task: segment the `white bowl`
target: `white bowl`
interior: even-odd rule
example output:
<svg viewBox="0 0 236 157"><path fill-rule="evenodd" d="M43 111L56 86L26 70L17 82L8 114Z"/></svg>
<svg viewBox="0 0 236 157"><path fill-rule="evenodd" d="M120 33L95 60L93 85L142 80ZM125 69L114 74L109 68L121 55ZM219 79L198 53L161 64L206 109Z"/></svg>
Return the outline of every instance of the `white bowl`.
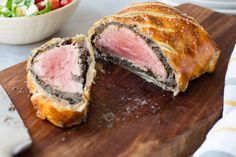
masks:
<svg viewBox="0 0 236 157"><path fill-rule="evenodd" d="M0 43L16 45L27 44L32 43L43 40L44 39L48 37L57 32L70 17L75 11L79 3L79 0L73 0L72 2L65 6L61 8L48 12L48 13L36 16L28 17L3 18L5 17L0 18Z"/></svg>

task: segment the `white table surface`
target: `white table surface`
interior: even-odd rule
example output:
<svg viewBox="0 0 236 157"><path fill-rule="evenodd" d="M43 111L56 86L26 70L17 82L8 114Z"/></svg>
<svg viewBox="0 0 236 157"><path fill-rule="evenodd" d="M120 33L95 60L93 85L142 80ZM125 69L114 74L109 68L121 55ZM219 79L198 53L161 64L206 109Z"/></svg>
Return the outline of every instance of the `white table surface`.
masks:
<svg viewBox="0 0 236 157"><path fill-rule="evenodd" d="M87 34L87 31L92 24L97 20L101 18L106 15L109 15L134 2L149 1L147 0L81 0L81 2L76 12L75 13L62 28L59 32L50 37L44 41L41 42L28 45L16 46L0 44L0 70L2 70L13 65L14 65L27 59L27 57L31 54L30 50L37 47L46 41L53 37L68 37L83 33L83 34Z"/></svg>

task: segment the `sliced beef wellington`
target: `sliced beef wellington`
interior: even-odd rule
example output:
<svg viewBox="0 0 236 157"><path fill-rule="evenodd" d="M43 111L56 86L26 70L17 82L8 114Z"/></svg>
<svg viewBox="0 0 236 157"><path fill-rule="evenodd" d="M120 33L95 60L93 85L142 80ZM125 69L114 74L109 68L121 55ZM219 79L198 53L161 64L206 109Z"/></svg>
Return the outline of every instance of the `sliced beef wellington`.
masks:
<svg viewBox="0 0 236 157"><path fill-rule="evenodd" d="M61 127L69 127L80 123L86 117L90 98L90 91L95 74L95 63L94 54L91 46L85 36L81 35L77 37L61 39L59 38L54 38L40 47L33 50L32 56L28 58L27 69L27 86L32 94L31 101L37 111L37 116L43 119L47 119L55 125Z"/></svg>
<svg viewBox="0 0 236 157"><path fill-rule="evenodd" d="M191 17L181 13L176 9L161 3L155 2L148 2L144 3L137 3L130 6L113 15L105 17L94 24L89 31L89 37L95 50L95 57L100 59L118 64L131 71L137 74L148 81L153 83L163 88L164 90L171 91L176 95L180 92L187 89L189 81L200 76L204 73L211 73L214 71L220 52L216 45L209 35L199 23Z"/></svg>

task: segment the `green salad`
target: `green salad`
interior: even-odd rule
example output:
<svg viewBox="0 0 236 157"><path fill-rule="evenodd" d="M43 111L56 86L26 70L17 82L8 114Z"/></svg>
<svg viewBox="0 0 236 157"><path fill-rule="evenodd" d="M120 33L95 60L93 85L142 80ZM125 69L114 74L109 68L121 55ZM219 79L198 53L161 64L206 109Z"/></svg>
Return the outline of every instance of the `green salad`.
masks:
<svg viewBox="0 0 236 157"><path fill-rule="evenodd" d="M64 6L70 3L73 0L0 0L0 17L8 17L6 18L15 17L30 16L34 16L46 13L52 10L54 10Z"/></svg>

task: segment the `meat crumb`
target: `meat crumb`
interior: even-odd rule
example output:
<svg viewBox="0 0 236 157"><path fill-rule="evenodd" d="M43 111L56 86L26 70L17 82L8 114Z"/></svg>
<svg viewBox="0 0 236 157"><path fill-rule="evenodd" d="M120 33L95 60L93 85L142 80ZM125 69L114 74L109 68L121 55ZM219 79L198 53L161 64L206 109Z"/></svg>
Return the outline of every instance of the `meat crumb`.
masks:
<svg viewBox="0 0 236 157"><path fill-rule="evenodd" d="M129 111L130 111L130 107L127 107L126 110Z"/></svg>
<svg viewBox="0 0 236 157"><path fill-rule="evenodd" d="M107 125L107 128L113 128L113 124L111 123Z"/></svg>
<svg viewBox="0 0 236 157"><path fill-rule="evenodd" d="M185 13L182 14L182 15L187 17L188 15Z"/></svg>
<svg viewBox="0 0 236 157"><path fill-rule="evenodd" d="M114 120L116 116L111 112L107 112L109 113L103 114L103 116L104 120L108 122L110 122Z"/></svg>
<svg viewBox="0 0 236 157"><path fill-rule="evenodd" d="M143 100L141 103L142 107L144 105L147 105L148 104L146 100Z"/></svg>
<svg viewBox="0 0 236 157"><path fill-rule="evenodd" d="M96 64L96 69L100 71L104 74L106 74L106 72L103 67L103 64L99 63Z"/></svg>
<svg viewBox="0 0 236 157"><path fill-rule="evenodd" d="M64 136L61 140L62 142L66 141L66 138Z"/></svg>
<svg viewBox="0 0 236 157"><path fill-rule="evenodd" d="M8 111L15 111L16 110L14 105L12 103L11 105L8 109Z"/></svg>
<svg viewBox="0 0 236 157"><path fill-rule="evenodd" d="M23 94L25 90L24 89L23 87L22 87L18 89L15 87L12 89L17 92L16 93L17 95L22 94Z"/></svg>

